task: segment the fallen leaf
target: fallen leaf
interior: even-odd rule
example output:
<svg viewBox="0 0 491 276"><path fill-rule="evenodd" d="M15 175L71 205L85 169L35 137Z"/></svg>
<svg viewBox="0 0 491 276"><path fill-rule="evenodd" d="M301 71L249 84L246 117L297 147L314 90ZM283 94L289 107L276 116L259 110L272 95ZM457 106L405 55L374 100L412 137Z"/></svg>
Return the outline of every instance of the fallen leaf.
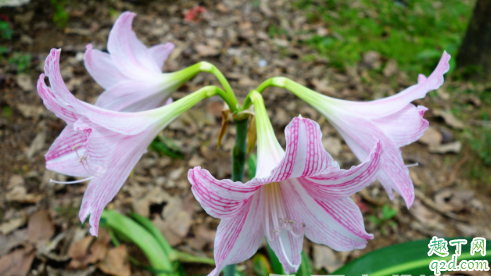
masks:
<svg viewBox="0 0 491 276"><path fill-rule="evenodd" d="M463 129L464 127L464 123L456 118L455 117L451 112L452 111L446 111L438 109L433 109L432 111L433 115L438 116L443 118L446 124L456 129Z"/></svg>
<svg viewBox="0 0 491 276"><path fill-rule="evenodd" d="M0 236L0 256L2 256L8 253L11 249L16 247L25 242L28 240L27 231L27 229L23 229L14 232L8 235L4 235Z"/></svg>
<svg viewBox="0 0 491 276"><path fill-rule="evenodd" d="M23 177L19 175L12 175L9 180L7 188L10 189L11 189L16 186L23 185L25 182Z"/></svg>
<svg viewBox="0 0 491 276"><path fill-rule="evenodd" d="M107 254L103 261L99 262L96 266L100 269L105 273L112 275L119 276L130 276L131 272L130 265L127 258L128 254L127 250L126 245L123 244L117 247L109 249Z"/></svg>
<svg viewBox="0 0 491 276"><path fill-rule="evenodd" d="M150 213L150 205L155 204L160 204L165 201L168 201L170 197L167 192L165 192L161 187L157 186L147 192L142 196L137 196L132 199L132 204L134 212L145 217L149 217Z"/></svg>
<svg viewBox="0 0 491 276"><path fill-rule="evenodd" d="M27 275L30 269L33 260L35 256L35 250L31 249L17 249L11 253L0 258L0 275L5 276L12 276Z"/></svg>
<svg viewBox="0 0 491 276"><path fill-rule="evenodd" d="M41 210L30 216L28 223L28 238L30 242L39 245L43 244L49 241L54 234L55 230L48 213L46 210Z"/></svg>
<svg viewBox="0 0 491 276"><path fill-rule="evenodd" d="M374 51L369 51L363 54L363 62L365 66L371 69L377 69L381 67L381 57L379 53Z"/></svg>
<svg viewBox="0 0 491 276"><path fill-rule="evenodd" d="M213 248L216 232L215 230L211 230L207 229L204 225L200 225L194 230L194 234L195 238L191 239L188 240L188 244L193 248L197 250L201 250L207 245L211 245L212 249Z"/></svg>
<svg viewBox="0 0 491 276"><path fill-rule="evenodd" d="M451 143L450 143L432 147L430 145L429 150L429 152L434 153L438 153L442 154L449 153L458 153L460 152L462 147L462 143L460 141L456 141Z"/></svg>
<svg viewBox="0 0 491 276"><path fill-rule="evenodd" d="M213 47L207 45L201 44L197 44L195 47L196 50L201 57L214 56L216 56L220 54L220 51L217 49Z"/></svg>
<svg viewBox="0 0 491 276"><path fill-rule="evenodd" d="M8 221L1 224L0 225L0 234L1 234L5 235L10 233L14 230L24 225L27 221L27 219L25 215L24 215L21 217L12 219Z"/></svg>
<svg viewBox="0 0 491 276"><path fill-rule="evenodd" d="M91 275L95 272L96 268L95 266L92 266L84 270L71 270L59 269L55 269L49 266L47 266L47 272L48 276L87 276Z"/></svg>
<svg viewBox="0 0 491 276"><path fill-rule="evenodd" d="M397 72L397 61L393 59L390 59L387 63L383 71L383 74L387 77L389 77L395 75Z"/></svg>
<svg viewBox="0 0 491 276"><path fill-rule="evenodd" d="M469 209L471 200L475 198L475 194L474 191L468 190L445 189L438 192L435 196L435 203L442 208L447 211L460 212L465 209Z"/></svg>
<svg viewBox="0 0 491 276"><path fill-rule="evenodd" d="M426 145L435 147L440 145L442 141L443 137L441 133L433 127L429 126L423 135L423 136L418 139L419 142L426 144Z"/></svg>
<svg viewBox="0 0 491 276"><path fill-rule="evenodd" d="M71 244L71 245L68 251L68 256L74 259L78 259L80 260L84 259L87 254L88 249L94 238L93 236L87 236L83 238Z"/></svg>
<svg viewBox="0 0 491 276"><path fill-rule="evenodd" d="M332 137L328 137L324 138L323 136L322 143L324 147L328 153L334 156L338 156L340 153L342 148L341 144L341 140L338 138Z"/></svg>
<svg viewBox="0 0 491 276"><path fill-rule="evenodd" d="M30 159L38 152L44 148L46 138L46 134L45 132L41 132L39 133L38 133L31 143L31 144L27 152L26 153L27 158Z"/></svg>
<svg viewBox="0 0 491 276"><path fill-rule="evenodd" d="M11 202L30 203L37 203L42 197L42 195L28 194L25 187L21 186L16 186L4 196L6 196L7 201Z"/></svg>
<svg viewBox="0 0 491 276"><path fill-rule="evenodd" d="M327 79L324 79L320 80L316 78L315 78L311 80L311 81L314 86L316 91L322 93L334 96L336 96L336 90L332 87L330 87Z"/></svg>
<svg viewBox="0 0 491 276"><path fill-rule="evenodd" d="M45 109L43 106L37 106L30 104L18 104L16 107L21 113L25 118L36 118L40 116L40 115L44 113Z"/></svg>
<svg viewBox="0 0 491 276"><path fill-rule="evenodd" d="M24 74L20 74L16 76L16 82L22 90L28 92L33 90L34 88L30 75Z"/></svg>
<svg viewBox="0 0 491 276"><path fill-rule="evenodd" d="M333 250L326 246L322 245L314 244L313 249L313 262L314 266L316 269L320 269L325 268L328 272L332 272L339 268L343 265L343 262L341 262Z"/></svg>

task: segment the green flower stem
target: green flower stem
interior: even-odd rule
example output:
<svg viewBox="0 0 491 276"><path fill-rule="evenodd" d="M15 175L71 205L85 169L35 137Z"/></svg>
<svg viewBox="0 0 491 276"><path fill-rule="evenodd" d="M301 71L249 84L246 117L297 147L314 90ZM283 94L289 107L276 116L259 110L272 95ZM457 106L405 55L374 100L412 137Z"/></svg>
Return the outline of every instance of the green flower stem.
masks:
<svg viewBox="0 0 491 276"><path fill-rule="evenodd" d="M248 119L247 117L244 119L234 119L235 124L236 128L236 135L232 158L232 181L243 181L244 175L244 170L246 159L246 147L247 145L246 140L248 128ZM235 264L225 266L224 272L224 276L235 276L236 272L236 268Z"/></svg>
<svg viewBox="0 0 491 276"><path fill-rule="evenodd" d="M197 257L190 254L185 253L180 251L174 250L173 254L176 256L176 260L186 263L200 263L204 264L215 265L215 263L214 259L203 257Z"/></svg>
<svg viewBox="0 0 491 276"><path fill-rule="evenodd" d="M271 86L283 88L287 89L301 99L310 104L317 102L322 99L325 101L326 98L327 97L287 78L283 77L274 77L265 81L259 85L257 89L250 92L247 96L244 102L242 109L245 110L249 108L253 104L251 100L251 96L254 91L261 93L267 88Z"/></svg>
<svg viewBox="0 0 491 276"><path fill-rule="evenodd" d="M239 112L239 106L235 95L230 85L225 77L218 68L212 64L206 61L202 61L195 64L189 67L173 73L178 81L177 83L179 87L181 85L196 75L201 72L205 72L213 74L224 88L224 92L218 94L227 104L232 112L234 114Z"/></svg>

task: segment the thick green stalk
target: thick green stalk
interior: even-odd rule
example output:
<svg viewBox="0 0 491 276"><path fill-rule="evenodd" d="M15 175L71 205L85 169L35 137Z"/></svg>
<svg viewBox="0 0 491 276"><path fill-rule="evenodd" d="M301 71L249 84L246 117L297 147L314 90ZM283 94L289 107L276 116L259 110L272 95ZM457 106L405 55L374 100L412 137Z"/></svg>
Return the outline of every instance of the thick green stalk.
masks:
<svg viewBox="0 0 491 276"><path fill-rule="evenodd" d="M248 118L234 121L236 126L236 135L232 158L232 181L243 181L244 175L244 170L246 159L246 140L248 128ZM235 276L236 270L235 264L226 266L224 270L224 276Z"/></svg>
<svg viewBox="0 0 491 276"><path fill-rule="evenodd" d="M175 77L179 86L196 75L201 72L205 72L213 74L218 80L223 87L225 92L223 93L219 93L220 97L226 102L230 109L234 114L240 111L238 103L235 95L230 85L225 77L217 67L210 63L205 61L201 61L189 67L170 74L175 75Z"/></svg>

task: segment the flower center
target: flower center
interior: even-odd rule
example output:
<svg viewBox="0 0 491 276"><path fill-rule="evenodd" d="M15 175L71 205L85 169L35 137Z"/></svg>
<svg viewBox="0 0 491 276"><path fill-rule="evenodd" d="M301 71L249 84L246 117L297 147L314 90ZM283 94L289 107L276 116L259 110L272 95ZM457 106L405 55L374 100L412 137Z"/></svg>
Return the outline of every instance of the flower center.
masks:
<svg viewBox="0 0 491 276"><path fill-rule="evenodd" d="M294 228L297 224L296 221L288 217L285 207L280 187L278 181L264 186L265 198L266 199L265 206L266 213L265 216L265 226L266 238L271 241L278 239L283 255L290 266L295 267L289 259L284 246L281 235L283 231L290 234L295 237L301 237L304 233L305 224L303 222L300 231L296 232Z"/></svg>
<svg viewBox="0 0 491 276"><path fill-rule="evenodd" d="M50 178L50 182L60 184L74 184L84 182L92 179L92 178L101 176L104 172L105 171L104 169L100 170L102 169L97 170L92 168L89 164L87 158L87 156L83 155L79 155L78 150L79 146L78 144L72 147L72 151L74 151L78 159L79 163L81 163L86 172L91 176L88 177L80 180L70 181L56 181Z"/></svg>

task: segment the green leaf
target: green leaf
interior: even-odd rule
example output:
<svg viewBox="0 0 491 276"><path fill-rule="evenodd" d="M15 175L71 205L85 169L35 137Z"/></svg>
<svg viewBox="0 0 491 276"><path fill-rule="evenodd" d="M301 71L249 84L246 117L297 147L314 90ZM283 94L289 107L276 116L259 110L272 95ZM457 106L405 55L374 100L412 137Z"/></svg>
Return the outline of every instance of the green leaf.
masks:
<svg viewBox="0 0 491 276"><path fill-rule="evenodd" d="M388 206L390 205L385 204L382 209L382 211L383 219L386 220L393 218L397 213L398 211L397 209L393 209Z"/></svg>
<svg viewBox="0 0 491 276"><path fill-rule="evenodd" d="M162 249L173 263L175 261L190 263L202 263L206 264L215 265L214 259L202 257L196 257L196 256L173 249L162 234L149 219L138 214L134 213L130 213L129 216L131 217L141 225L149 232L151 233Z"/></svg>
<svg viewBox="0 0 491 276"><path fill-rule="evenodd" d="M131 213L128 215L132 218L145 228L148 232L152 234L155 239L158 243L162 250L168 255L171 260L175 260L177 258L174 254L173 249L162 234L161 233L149 219L140 215L136 213Z"/></svg>
<svg viewBox="0 0 491 276"><path fill-rule="evenodd" d="M433 275L429 268L430 262L434 260L451 260L452 255L455 251L455 247L448 244L449 257L438 257L435 255L429 257L427 254L429 250L428 246L430 239L408 242L375 250L361 257L350 262L331 274L333 275L358 275L367 274L371 276L383 276L397 274L422 275L420 274ZM461 238L467 240L467 244L462 246L462 253L457 260L491 260L491 255L482 257L478 252L473 256L470 255L470 245L473 238ZM487 241L486 251L491 253L491 241ZM447 241L459 238L446 238Z"/></svg>
<svg viewBox="0 0 491 276"><path fill-rule="evenodd" d="M368 220L373 222L375 225L380 226L382 222L382 220L372 215L371 215L367 217Z"/></svg>
<svg viewBox="0 0 491 276"><path fill-rule="evenodd" d="M271 266L268 261L268 259L263 255L264 254L258 253L252 258L253 264L253 269L255 274L259 276L269 276L272 272Z"/></svg>
<svg viewBox="0 0 491 276"><path fill-rule="evenodd" d="M166 155L172 158L181 159L183 159L185 155L174 142L170 139L162 136L163 137L156 137L154 141L149 145L150 149L162 155Z"/></svg>
<svg viewBox="0 0 491 276"><path fill-rule="evenodd" d="M271 264L272 269L275 274L279 274L284 275L285 273L283 269L283 267L278 258L274 252L269 245L270 244L267 244L267 248L268 254Z"/></svg>
<svg viewBox="0 0 491 276"><path fill-rule="evenodd" d="M256 171L257 161L257 157L256 155L251 153L249 156L247 163L248 165L248 173L249 179L251 179L255 177Z"/></svg>
<svg viewBox="0 0 491 276"><path fill-rule="evenodd" d="M313 266L311 261L307 254L303 251L301 252L302 262L296 274L298 276L310 276L314 274L313 270Z"/></svg>
<svg viewBox="0 0 491 276"><path fill-rule="evenodd" d="M118 236L121 235L127 238L137 245L145 254L155 271L172 271L173 267L168 255L162 249L151 233L150 233L141 225L129 218L115 211L109 210L104 210L101 217L101 227L107 228L115 232ZM162 272L155 275L177 275L177 273L173 273L171 274Z"/></svg>

